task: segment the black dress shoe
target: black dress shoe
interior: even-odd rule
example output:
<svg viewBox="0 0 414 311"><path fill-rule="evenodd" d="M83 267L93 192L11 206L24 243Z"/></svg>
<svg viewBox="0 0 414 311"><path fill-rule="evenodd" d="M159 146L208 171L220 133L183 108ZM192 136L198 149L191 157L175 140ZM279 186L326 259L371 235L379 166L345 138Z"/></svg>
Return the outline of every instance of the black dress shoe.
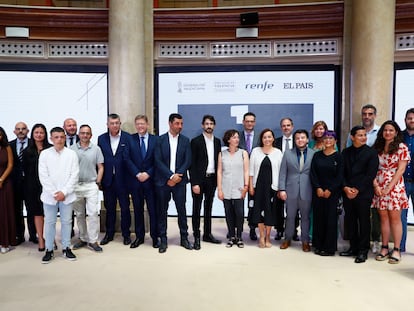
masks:
<svg viewBox="0 0 414 311"><path fill-rule="evenodd" d="M123 242L124 245L128 245L131 244L131 238L129 237L124 237Z"/></svg>
<svg viewBox="0 0 414 311"><path fill-rule="evenodd" d="M330 252L322 250L320 252L319 250L319 255L322 256L334 256L335 254L334 252Z"/></svg>
<svg viewBox="0 0 414 311"><path fill-rule="evenodd" d="M343 256L348 256L346 257L353 256L357 256L358 254L357 252L351 249L348 249L348 250L340 252L340 254L338 255Z"/></svg>
<svg viewBox="0 0 414 311"><path fill-rule="evenodd" d="M144 238L137 238L131 243L130 248L136 248L140 245L144 243ZM125 244L125 239L124 242Z"/></svg>
<svg viewBox="0 0 414 311"><path fill-rule="evenodd" d="M195 238L194 240L194 244L193 246L194 250L200 250L201 248L200 238ZM213 241L212 243L214 243ZM204 241L204 238L203 239Z"/></svg>
<svg viewBox="0 0 414 311"><path fill-rule="evenodd" d="M189 239L182 239L180 245L186 249L188 250L192 250L193 248L191 244L188 240Z"/></svg>
<svg viewBox="0 0 414 311"><path fill-rule="evenodd" d="M29 241L35 244L38 244L38 239L35 235L35 237L31 237L30 236Z"/></svg>
<svg viewBox="0 0 414 311"><path fill-rule="evenodd" d="M113 236L105 235L103 239L100 241L100 245L104 245L110 243L108 242L113 241Z"/></svg>
<svg viewBox="0 0 414 311"><path fill-rule="evenodd" d="M283 233L281 232L277 232L274 238L276 240L281 240L283 236Z"/></svg>
<svg viewBox="0 0 414 311"><path fill-rule="evenodd" d="M360 253L360 255L359 253L357 257L356 257L354 262L357 263L362 263L366 261L367 259L367 255L362 253Z"/></svg>
<svg viewBox="0 0 414 311"><path fill-rule="evenodd" d="M153 243L152 244L153 248L159 248L160 246L160 242L158 238L154 239L153 238Z"/></svg>
<svg viewBox="0 0 414 311"><path fill-rule="evenodd" d="M161 253L165 253L167 249L168 245L167 247L167 243L165 243L161 242L161 243L158 250L160 254Z"/></svg>
<svg viewBox="0 0 414 311"><path fill-rule="evenodd" d="M220 244L221 242L222 241L217 239L211 234L207 235L204 235L203 237L203 241L206 242L217 244Z"/></svg>
<svg viewBox="0 0 414 311"><path fill-rule="evenodd" d="M257 236L256 233L255 228L250 228L250 232L249 234L250 238L252 241L256 241L257 240Z"/></svg>

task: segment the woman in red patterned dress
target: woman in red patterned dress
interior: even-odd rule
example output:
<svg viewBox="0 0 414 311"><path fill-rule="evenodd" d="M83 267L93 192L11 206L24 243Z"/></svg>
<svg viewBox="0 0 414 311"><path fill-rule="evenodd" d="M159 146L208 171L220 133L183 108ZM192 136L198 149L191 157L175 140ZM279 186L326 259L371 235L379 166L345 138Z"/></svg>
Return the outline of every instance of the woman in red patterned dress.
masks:
<svg viewBox="0 0 414 311"><path fill-rule="evenodd" d="M404 143L400 128L395 121L389 120L382 125L378 133L377 138L373 147L377 150L379 159L379 166L377 175L373 183L375 194L373 201L373 206L379 210L381 222L382 245L380 253L376 256L376 260L381 261L388 259L388 263L393 264L399 263L401 259L400 248L400 244L402 233L401 210L409 207L404 185L403 174L410 158L408 149ZM388 246L390 233L392 233L394 240L394 249L389 253Z"/></svg>

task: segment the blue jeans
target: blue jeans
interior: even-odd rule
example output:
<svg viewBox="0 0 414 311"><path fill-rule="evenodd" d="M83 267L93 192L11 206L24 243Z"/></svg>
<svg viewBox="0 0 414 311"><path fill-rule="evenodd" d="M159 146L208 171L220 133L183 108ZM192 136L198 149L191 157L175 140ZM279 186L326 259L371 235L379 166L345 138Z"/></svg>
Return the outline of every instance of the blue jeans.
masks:
<svg viewBox="0 0 414 311"><path fill-rule="evenodd" d="M51 205L43 203L44 212L45 232L45 245L47 250L49 251L53 250L54 242L56 234L56 228L57 216L58 210L60 213L61 231L62 249L65 249L70 246L72 223L72 204L65 204L61 202L57 202L55 205Z"/></svg>
<svg viewBox="0 0 414 311"><path fill-rule="evenodd" d="M406 248L407 228L407 221L408 209L403 209L401 213L401 219L403 232L402 233L402 237L401 241L400 246L401 251L405 252ZM412 201L414 207L414 183L408 182L406 182L405 185L407 197Z"/></svg>

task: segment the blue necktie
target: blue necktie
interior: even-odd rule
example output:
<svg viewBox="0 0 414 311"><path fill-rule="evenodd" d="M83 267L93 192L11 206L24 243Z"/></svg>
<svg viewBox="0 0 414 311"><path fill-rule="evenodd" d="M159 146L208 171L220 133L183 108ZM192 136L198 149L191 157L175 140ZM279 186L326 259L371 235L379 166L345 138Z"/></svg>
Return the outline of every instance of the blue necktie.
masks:
<svg viewBox="0 0 414 311"><path fill-rule="evenodd" d="M141 141L140 139L141 154L143 159L145 159L146 153L145 141L145 137L143 136L140 137Z"/></svg>

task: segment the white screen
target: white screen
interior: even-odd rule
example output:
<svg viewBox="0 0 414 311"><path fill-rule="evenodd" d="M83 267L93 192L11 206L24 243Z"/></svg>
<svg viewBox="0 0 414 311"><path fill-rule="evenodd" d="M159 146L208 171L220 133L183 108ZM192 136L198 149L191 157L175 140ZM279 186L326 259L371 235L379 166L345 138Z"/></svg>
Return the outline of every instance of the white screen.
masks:
<svg viewBox="0 0 414 311"><path fill-rule="evenodd" d="M330 129L334 129L335 95L335 70L317 71L249 71L227 72L196 72L158 73L158 80L159 133L163 135L168 129L168 117L170 113L178 112L183 115L184 123L184 128L182 133L191 139L201 133L201 123L203 114L210 114L216 117L216 124L215 135L221 140L224 131L231 128L242 129L242 119L244 113L251 111L257 114L255 132L259 134L262 129L267 128L273 129L276 137L281 135L279 124L280 118L289 117L293 119L295 129L304 128L309 131L313 123L318 120L324 120ZM213 216L224 216L223 203L215 198L213 209ZM187 189L187 213L191 216L191 196L190 187ZM173 207L170 211L171 214L177 213Z"/></svg>
<svg viewBox="0 0 414 311"><path fill-rule="evenodd" d="M63 121L69 117L74 118L77 122L78 126L82 124L89 124L92 128L95 143L97 137L106 130L107 104L107 73L48 72L0 71L0 100L1 126L6 130L9 140L16 139L13 131L16 123L22 121L26 123L29 129L36 123L43 123L49 132L52 127L63 125Z"/></svg>

